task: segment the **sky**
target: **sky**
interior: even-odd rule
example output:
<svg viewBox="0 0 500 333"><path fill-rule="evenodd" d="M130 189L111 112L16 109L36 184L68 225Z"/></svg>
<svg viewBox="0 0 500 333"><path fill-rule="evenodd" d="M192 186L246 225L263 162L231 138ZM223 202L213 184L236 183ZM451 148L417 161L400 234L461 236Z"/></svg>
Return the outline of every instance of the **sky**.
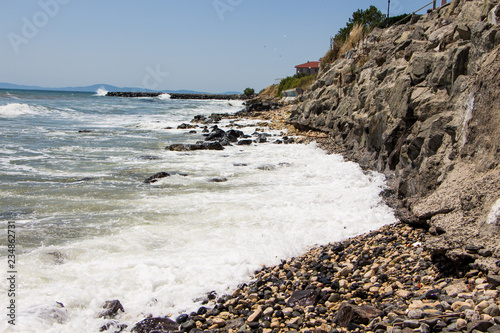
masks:
<svg viewBox="0 0 500 333"><path fill-rule="evenodd" d="M367 9L371 4L387 14L388 0L356 1L326 0L93 0L0 0L0 82L48 87L86 86L96 84L109 84L121 87L140 87L156 90L192 90L216 93L231 91L242 91L248 87L259 91L279 79L295 74L295 65L319 60L329 48L330 37L335 35L357 9ZM391 16L414 11L430 1L391 0Z"/></svg>

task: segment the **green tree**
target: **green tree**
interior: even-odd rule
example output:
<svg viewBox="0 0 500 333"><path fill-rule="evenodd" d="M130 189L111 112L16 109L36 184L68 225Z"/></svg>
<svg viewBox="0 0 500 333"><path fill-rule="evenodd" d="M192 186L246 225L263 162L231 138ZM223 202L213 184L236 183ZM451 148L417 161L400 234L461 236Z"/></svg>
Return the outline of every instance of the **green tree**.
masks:
<svg viewBox="0 0 500 333"><path fill-rule="evenodd" d="M372 5L368 9L364 10L359 9L351 15L352 16L346 24L346 27L340 29L338 33L335 36L335 40L339 42L345 41L349 35L354 25L359 24L363 26L368 31L372 30L375 27L383 23L385 19L385 15L380 12L376 7Z"/></svg>
<svg viewBox="0 0 500 333"><path fill-rule="evenodd" d="M244 91L244 95L249 96L255 95L253 94L255 93L254 89L250 88L246 88Z"/></svg>

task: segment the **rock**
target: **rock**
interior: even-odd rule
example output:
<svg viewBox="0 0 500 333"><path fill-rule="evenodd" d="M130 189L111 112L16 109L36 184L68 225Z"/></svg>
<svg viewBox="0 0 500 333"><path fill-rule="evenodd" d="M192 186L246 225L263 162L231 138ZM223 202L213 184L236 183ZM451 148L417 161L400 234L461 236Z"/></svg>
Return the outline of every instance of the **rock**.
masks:
<svg viewBox="0 0 500 333"><path fill-rule="evenodd" d="M487 282L493 286L494 287L496 287L500 286L500 275L488 275L487 278Z"/></svg>
<svg viewBox="0 0 500 333"><path fill-rule="evenodd" d="M189 319L189 316L186 314L182 314L178 316L175 321L179 324L181 324L185 322Z"/></svg>
<svg viewBox="0 0 500 333"><path fill-rule="evenodd" d="M165 172L161 172L154 174L154 175L147 178L144 182L145 183L154 183L158 181L158 180L162 178L169 177L170 175L169 173Z"/></svg>
<svg viewBox="0 0 500 333"><path fill-rule="evenodd" d="M209 179L209 182L214 182L218 183L222 182L226 182L229 180L225 177L217 177Z"/></svg>
<svg viewBox="0 0 500 333"><path fill-rule="evenodd" d="M209 134L205 137L205 141L211 141L220 140L226 137L226 132L216 126L215 126Z"/></svg>
<svg viewBox="0 0 500 333"><path fill-rule="evenodd" d="M110 300L112 301L107 301L103 304L102 308L105 309L97 316L100 318L114 318L121 310L121 312L125 312L125 311L122 305L119 300Z"/></svg>
<svg viewBox="0 0 500 333"><path fill-rule="evenodd" d="M489 321L479 320L480 321L475 321L467 324L467 331L470 332L474 331L472 330L477 330L481 332L487 332L488 329L494 325L494 324Z"/></svg>
<svg viewBox="0 0 500 333"><path fill-rule="evenodd" d="M193 125L184 123L180 125L176 128L179 129L189 129L196 128L196 125Z"/></svg>
<svg viewBox="0 0 500 333"><path fill-rule="evenodd" d="M262 309L260 306L248 317L247 322L254 322L258 320L261 317L262 313Z"/></svg>
<svg viewBox="0 0 500 333"><path fill-rule="evenodd" d="M125 324L120 324L120 323L116 321L111 321L113 322L109 322L104 325L100 327L99 332L109 331L114 330L111 332L115 333L119 333L126 329L129 326Z"/></svg>
<svg viewBox="0 0 500 333"><path fill-rule="evenodd" d="M222 150L225 148L218 142L199 142L195 144L173 144L169 146L165 148L171 151L184 151L205 150Z"/></svg>
<svg viewBox="0 0 500 333"><path fill-rule="evenodd" d="M487 332L490 333L496 333L500 332L500 325L493 325L495 326L491 326L488 330Z"/></svg>
<svg viewBox="0 0 500 333"><path fill-rule="evenodd" d="M192 319L188 319L188 320L180 324L180 325L179 329L184 332L188 332L193 329L196 328L196 322Z"/></svg>
<svg viewBox="0 0 500 333"><path fill-rule="evenodd" d="M217 326L218 327L224 327L226 324L226 320L225 320L221 318L216 317L212 319L213 324Z"/></svg>
<svg viewBox="0 0 500 333"><path fill-rule="evenodd" d="M314 290L309 289L307 290L295 291L290 297L287 301L287 306L292 307L297 306L295 305L304 306L314 306L316 303L316 299L318 295L316 291Z"/></svg>
<svg viewBox="0 0 500 333"><path fill-rule="evenodd" d="M374 318L383 315L381 311L373 307L369 306L354 306L347 303L343 302L332 321L342 327L347 327L350 323L358 324L362 324L366 325Z"/></svg>
<svg viewBox="0 0 500 333"><path fill-rule="evenodd" d="M156 317L152 318L147 318L135 324L131 331L137 333L148 333L156 331L163 332L173 332L178 331L179 327L177 323L170 319L166 317Z"/></svg>
<svg viewBox="0 0 500 333"><path fill-rule="evenodd" d="M250 145L254 142L250 139L245 139L243 140L239 140L237 144L238 145Z"/></svg>
<svg viewBox="0 0 500 333"><path fill-rule="evenodd" d="M496 304L491 304L482 311L492 317L495 317L500 316L500 310L498 305Z"/></svg>
<svg viewBox="0 0 500 333"><path fill-rule="evenodd" d="M466 329L467 325L467 321L461 318L459 318L458 320L457 318L456 325L456 329L460 331L464 329Z"/></svg>
<svg viewBox="0 0 500 333"><path fill-rule="evenodd" d="M421 319L423 316L423 311L419 309L413 309L409 311L407 315L409 319Z"/></svg>

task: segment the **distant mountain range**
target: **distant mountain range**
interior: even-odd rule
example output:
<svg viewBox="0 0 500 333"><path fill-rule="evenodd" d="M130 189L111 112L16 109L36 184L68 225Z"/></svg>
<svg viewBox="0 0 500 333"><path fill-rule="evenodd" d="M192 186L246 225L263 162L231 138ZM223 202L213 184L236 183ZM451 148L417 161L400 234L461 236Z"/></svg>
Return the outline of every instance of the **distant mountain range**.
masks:
<svg viewBox="0 0 500 333"><path fill-rule="evenodd" d="M103 89L107 91L134 92L157 92L159 91L155 91L147 89L134 87L118 87L106 84L96 84L88 86L72 87L51 88L45 87L35 86L21 85L6 83L0 83L0 89L27 90L37 90L60 91L83 92L95 92L99 89ZM158 92L166 93L198 94L209 94L211 93L188 90L161 90ZM231 92L223 92L219 94L241 94L241 92L229 91Z"/></svg>

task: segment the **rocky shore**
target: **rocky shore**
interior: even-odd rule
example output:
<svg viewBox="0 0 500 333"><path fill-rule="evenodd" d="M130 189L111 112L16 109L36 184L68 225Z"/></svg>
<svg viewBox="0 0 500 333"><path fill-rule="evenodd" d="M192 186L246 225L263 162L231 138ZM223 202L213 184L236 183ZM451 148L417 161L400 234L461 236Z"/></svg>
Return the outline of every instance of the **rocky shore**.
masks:
<svg viewBox="0 0 500 333"><path fill-rule="evenodd" d="M298 104L293 107L288 123L299 129L323 132L328 138L329 149L357 162L364 168L384 173L393 192L388 193L400 221L429 229L430 235L425 241L425 245L436 256L443 256L459 265L471 265L483 271L498 272L497 262L500 258L500 123L499 105L500 87L500 1L475 1L455 0L450 4L422 16L414 16L409 23L372 31L356 48L349 51L339 60L322 68L316 83L302 95ZM481 248L479 252L471 253L466 249L471 246Z"/></svg>
<svg viewBox="0 0 500 333"><path fill-rule="evenodd" d="M104 315L111 320L101 331L112 332L259 332L267 333L284 332L500 332L500 159L500 103L500 2L455 0L450 4L403 25L375 31L356 49L350 51L340 60L322 69L317 81L302 97L299 104L281 107L268 101L249 101L246 109L232 117L253 117L269 121L273 129L286 128L289 134L301 134L295 142L317 141L329 152L340 153L363 167L385 173L391 188L380 194L395 211L401 222L347 240L315 247L302 256L285 260L275 267L262 267L251 280L226 295L211 293L202 296L203 305L195 312L165 317L148 316L128 329L120 323L121 305ZM169 147L169 149L217 149L243 139L237 133L225 131L211 143L201 142L192 147ZM206 126L217 123L225 114L195 119L190 126Z"/></svg>
<svg viewBox="0 0 500 333"><path fill-rule="evenodd" d="M194 312L163 317L148 316L130 327L120 323L120 314L126 311L118 300L106 302L99 316L110 319L109 323L101 328L102 332L215 332L321 332L500 332L500 275L475 267L468 263L458 264L426 247L426 241L437 232L426 226L400 222L353 238L312 248L302 256L283 260L281 264L273 267L264 267L255 274L250 282L242 284L226 295L217 295L214 291L200 297L202 305ZM212 125L212 131L206 130L208 140L196 144L209 146L215 144L223 150L223 140L233 137L227 144L234 144L245 139L234 129L223 131L214 125L226 117L235 123L244 118L267 120L260 125L276 129L284 129L290 126L285 123L291 112L291 106L276 107L271 103L262 110L260 100L249 102L245 110L233 115L214 114L208 117L196 116L190 124L180 124L181 129L202 128ZM326 149L335 150L332 139L322 132L291 130L295 137L294 142L318 141ZM470 256L492 256L483 247L470 245L466 249ZM149 182L169 175L157 174L145 180ZM391 190L380 193L383 198L391 200ZM258 136L253 136L250 141L258 144ZM176 150L178 146L166 148Z"/></svg>
<svg viewBox="0 0 500 333"><path fill-rule="evenodd" d="M253 281L247 284L242 284L228 295L217 295L213 292L205 295L203 305L195 312L171 317L149 317L135 324L131 331L139 333L156 332L316 332L320 333L343 332L500 332L500 276L486 273L466 266L455 266L449 262L435 257L422 245L429 234L427 230L415 228L403 223L397 223L354 238L313 248L301 257L289 259L274 267L264 267L255 274ZM112 321L101 330L119 332L126 328L118 321ZM120 305L114 305L110 313L108 303L104 311L110 319L125 310Z"/></svg>

